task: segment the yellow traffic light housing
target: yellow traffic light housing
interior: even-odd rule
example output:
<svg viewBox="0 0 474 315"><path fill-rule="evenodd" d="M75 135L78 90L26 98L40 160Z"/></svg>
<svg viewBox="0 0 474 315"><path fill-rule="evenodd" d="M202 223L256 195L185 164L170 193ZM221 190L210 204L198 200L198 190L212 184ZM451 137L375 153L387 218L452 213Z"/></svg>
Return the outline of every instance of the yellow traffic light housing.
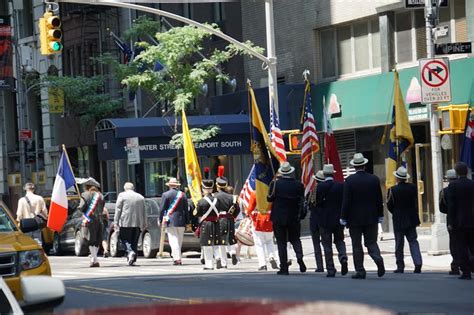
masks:
<svg viewBox="0 0 474 315"><path fill-rule="evenodd" d="M50 12L46 12L39 20L40 39L41 53L43 55L47 55L59 53L62 51L63 46L61 42L62 36L61 25L61 21L59 17L54 15Z"/></svg>
<svg viewBox="0 0 474 315"><path fill-rule="evenodd" d="M463 133L465 128L466 118L467 114L469 110L469 104L464 104L462 105L455 105L439 106L438 109L441 113L441 129L438 134L456 134Z"/></svg>

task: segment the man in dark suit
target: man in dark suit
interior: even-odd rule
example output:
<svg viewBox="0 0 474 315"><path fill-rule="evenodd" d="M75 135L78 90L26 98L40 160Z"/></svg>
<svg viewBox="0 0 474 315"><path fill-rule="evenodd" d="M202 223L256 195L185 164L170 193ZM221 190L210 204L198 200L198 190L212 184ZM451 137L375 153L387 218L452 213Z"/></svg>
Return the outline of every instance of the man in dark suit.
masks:
<svg viewBox="0 0 474 315"><path fill-rule="evenodd" d="M186 225L190 223L188 203L185 193L178 189L180 185L176 178L171 178L166 184L170 189L162 195L159 224L164 224L168 238L174 265L182 265L181 256L181 247L183 240Z"/></svg>
<svg viewBox="0 0 474 315"><path fill-rule="evenodd" d="M447 228L453 230L456 235L457 246L456 247L462 274L458 279L471 280L471 268L469 260L469 252L474 253L474 181L467 178L468 168L466 164L462 162L457 162L455 169L459 179L449 184L448 209L448 215L452 220L451 224Z"/></svg>
<svg viewBox="0 0 474 315"><path fill-rule="evenodd" d="M418 241L417 236L416 228L420 223L418 212L418 199L416 185L406 182L409 177L406 168L402 166L397 169L394 173L398 184L390 188L388 192L387 205L388 209L393 215L393 225L395 237L395 252L397 268L394 273L403 273L405 268L404 259L404 238L406 237L409 244L410 251L415 267L414 273L421 273L422 263L422 258Z"/></svg>
<svg viewBox="0 0 474 315"><path fill-rule="evenodd" d="M340 223L340 219L343 195L343 184L333 181L334 168L332 164L323 165L323 173L326 179L317 185L316 190L316 203L318 211L318 224L320 228L327 272L327 277L335 277L336 271L334 264L332 244L334 235L334 243L338 252L338 257L341 264L341 274L346 275L348 271L348 262L344 237L343 227Z"/></svg>
<svg viewBox="0 0 474 315"><path fill-rule="evenodd" d="M303 208L304 188L302 183L293 177L295 169L287 162L283 162L278 170L280 177L270 183L267 199L269 202L273 202L271 214L270 218L272 222L274 233L277 243L280 261L280 269L276 274L283 275L288 275L288 265L287 244L288 240L293 246L301 272L306 272L306 267L303 260L303 251L300 236L300 219L303 219L305 215Z"/></svg>
<svg viewBox="0 0 474 315"><path fill-rule="evenodd" d="M321 246L322 240L321 229L318 223L319 210L319 206L316 201L317 191L318 184L310 193L307 199L307 204L310 211L310 216L309 220L310 225L310 229L314 251L316 266L315 272L324 272L323 260ZM323 171L319 170L314 176L314 177L318 183L324 182L325 178Z"/></svg>
<svg viewBox="0 0 474 315"><path fill-rule="evenodd" d="M364 236L364 242L369 254L376 264L378 269L378 276L381 277L385 274L384 262L377 243L378 223L383 222L383 201L379 178L376 176L365 171L365 166L369 161L360 153L356 153L350 163L356 170L356 173L348 177L344 184L343 202L340 223L348 226L352 242L354 263L356 274L351 277L354 279L366 279L366 271L363 266L364 254L362 246L362 236Z"/></svg>
<svg viewBox="0 0 474 315"><path fill-rule="evenodd" d="M451 268L450 275L460 275L458 257L456 249L456 241L455 234L452 229L449 229L449 226L452 226L452 217L448 213L449 186L447 186L440 191L439 200L439 204L440 212L447 215L447 225L449 236L449 247L450 253L452 257L452 261L450 266ZM445 179L450 183L454 182L457 178L456 171L453 169L449 169L446 173Z"/></svg>

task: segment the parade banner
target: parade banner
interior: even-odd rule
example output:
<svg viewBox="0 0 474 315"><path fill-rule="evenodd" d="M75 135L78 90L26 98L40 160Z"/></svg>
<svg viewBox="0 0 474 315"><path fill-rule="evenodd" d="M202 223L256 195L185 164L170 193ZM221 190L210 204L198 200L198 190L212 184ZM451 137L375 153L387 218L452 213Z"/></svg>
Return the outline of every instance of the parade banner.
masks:
<svg viewBox="0 0 474 315"><path fill-rule="evenodd" d="M0 16L0 90L5 89L12 89L12 48L11 31L11 27L9 24L9 16Z"/></svg>
<svg viewBox="0 0 474 315"><path fill-rule="evenodd" d="M186 117L184 110L182 110L182 117L183 139L183 144L185 160L187 183L190 194L194 204L197 205L198 201L202 198L201 187L202 178L200 168L195 149L194 145L192 141Z"/></svg>

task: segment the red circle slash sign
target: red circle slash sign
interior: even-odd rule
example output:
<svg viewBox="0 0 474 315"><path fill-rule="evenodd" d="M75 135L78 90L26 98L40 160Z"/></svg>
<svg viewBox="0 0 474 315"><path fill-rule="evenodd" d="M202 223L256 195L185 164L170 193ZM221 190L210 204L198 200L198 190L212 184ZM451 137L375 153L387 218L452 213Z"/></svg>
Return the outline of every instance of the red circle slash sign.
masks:
<svg viewBox="0 0 474 315"><path fill-rule="evenodd" d="M443 63L439 61L435 60L429 62L425 64L422 70L422 79L424 83L431 87L438 87L442 85L447 81L449 74L447 66ZM439 83L435 83L433 82L439 80Z"/></svg>

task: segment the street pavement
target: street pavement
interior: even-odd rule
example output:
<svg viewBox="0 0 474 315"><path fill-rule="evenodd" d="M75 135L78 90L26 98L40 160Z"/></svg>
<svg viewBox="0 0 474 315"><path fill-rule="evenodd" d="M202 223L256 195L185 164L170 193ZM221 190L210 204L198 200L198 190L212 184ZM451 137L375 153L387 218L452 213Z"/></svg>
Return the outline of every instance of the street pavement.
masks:
<svg viewBox="0 0 474 315"><path fill-rule="evenodd" d="M257 272L257 257L245 258L236 266L230 264L227 270L203 271L198 253L186 253L182 266L172 266L171 257L148 259L138 257L137 266L127 266L125 257L100 259L101 268L88 268L88 257L65 256L61 257L50 257L54 277L64 280L67 290L65 301L57 310L64 311L81 308L92 308L151 303L198 303L204 300L231 300L264 299L310 302L321 301L355 302L378 307L397 312L468 314L474 314L474 281L462 281L447 274L451 259L449 255L429 256L427 252L429 245L429 236L420 236L420 244L422 249L424 262L423 273L418 275L412 273L413 267L410 256L406 256L406 274L392 274L395 267L395 260L393 252L394 243L393 236L386 234L383 241L379 242L388 273L382 278L376 276L376 266L367 255L365 262L368 273L367 280L354 280L349 277L353 272L352 258L349 254L349 274L343 277L338 273L335 279L326 278L324 273L314 273L315 263L310 236L302 237L308 271L304 274L300 273L295 262L290 268L290 276L277 276L274 270ZM350 239L346 239L349 253L351 253Z"/></svg>

